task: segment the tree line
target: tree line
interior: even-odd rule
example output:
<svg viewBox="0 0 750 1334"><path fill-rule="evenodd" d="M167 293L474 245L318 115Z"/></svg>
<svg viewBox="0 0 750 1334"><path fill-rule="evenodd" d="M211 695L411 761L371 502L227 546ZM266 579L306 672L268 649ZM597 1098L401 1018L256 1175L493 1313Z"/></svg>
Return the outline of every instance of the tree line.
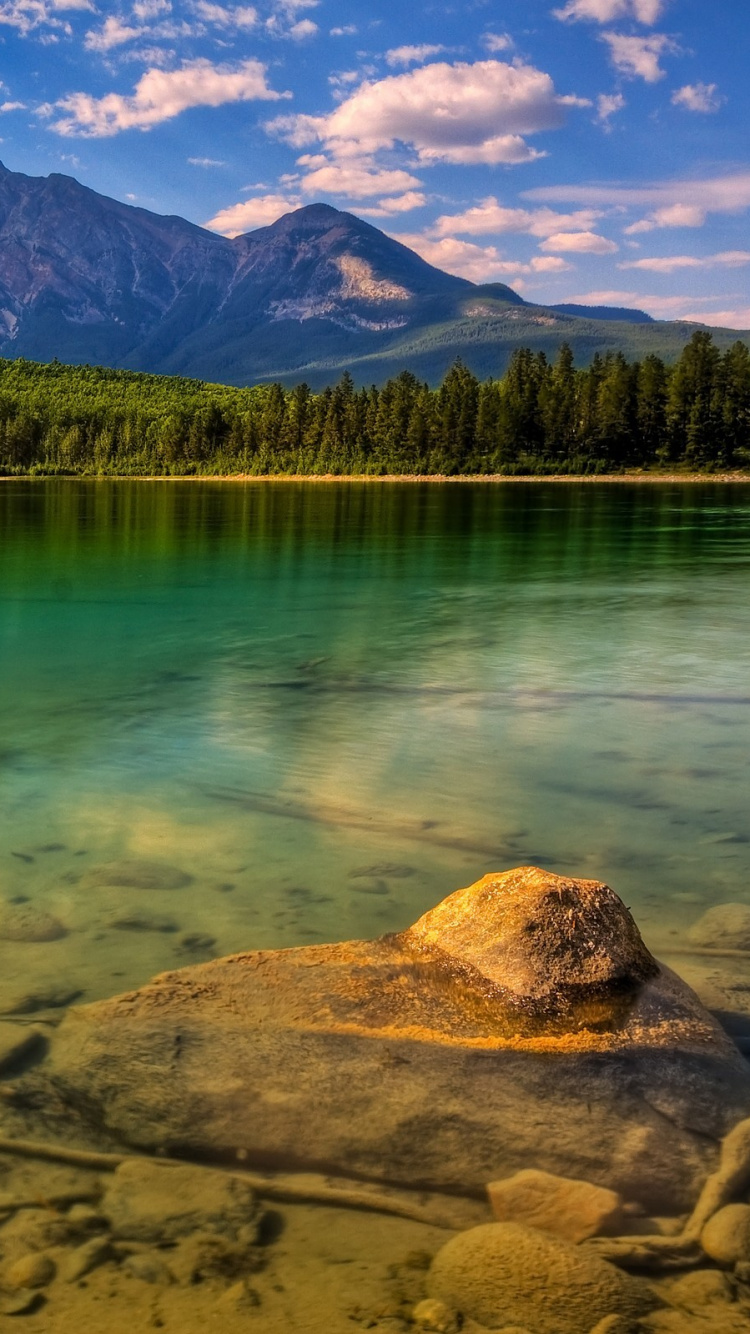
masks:
<svg viewBox="0 0 750 1334"><path fill-rule="evenodd" d="M287 390L278 383L239 389L190 380L84 366L42 365L21 359L0 361L0 475L88 475L352 475L598 474L636 468L714 471L750 467L750 350L741 340L721 354L708 331L696 331L672 367L653 354L631 363L621 353L596 354L587 368L576 368L570 346L562 345L554 362L528 348L514 352L504 377L480 381L458 360L434 390L407 370L380 387L357 388L347 372L335 386L314 394L305 383Z"/></svg>

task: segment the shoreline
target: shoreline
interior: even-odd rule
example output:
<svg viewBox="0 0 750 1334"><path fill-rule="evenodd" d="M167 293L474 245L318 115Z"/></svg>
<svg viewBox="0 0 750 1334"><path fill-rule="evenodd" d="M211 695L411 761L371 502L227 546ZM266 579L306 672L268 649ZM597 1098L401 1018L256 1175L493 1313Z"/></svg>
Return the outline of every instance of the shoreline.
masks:
<svg viewBox="0 0 750 1334"><path fill-rule="evenodd" d="M375 483L486 484L521 483L614 484L678 484L750 484L750 472L694 473L633 471L624 473L594 475L590 474L511 475L499 474L447 475L435 474L243 474L128 475L51 474L45 475L20 474L0 477L0 483L20 482L77 481L97 483L107 482L224 483Z"/></svg>

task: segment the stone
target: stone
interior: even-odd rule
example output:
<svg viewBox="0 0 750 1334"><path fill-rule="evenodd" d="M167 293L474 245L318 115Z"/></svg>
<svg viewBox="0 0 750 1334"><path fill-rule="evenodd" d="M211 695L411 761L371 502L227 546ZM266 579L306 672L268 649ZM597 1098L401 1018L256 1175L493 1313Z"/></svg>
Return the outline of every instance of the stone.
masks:
<svg viewBox="0 0 750 1334"><path fill-rule="evenodd" d="M528 868L488 876L451 896L407 930L375 940L245 953L164 973L140 990L70 1011L52 1036L48 1061L35 1072L36 1087L48 1077L56 1099L68 1100L90 1123L91 1131L149 1153L174 1144L183 1156L200 1160L232 1160L293 1170L327 1171L449 1193L478 1194L490 1182L531 1167L608 1188L658 1214L687 1212L718 1159L719 1140L750 1111L750 1067L689 988L650 956L627 909L608 886Z"/></svg>
<svg viewBox="0 0 750 1334"><path fill-rule="evenodd" d="M148 912L120 911L112 916L105 924L112 929L136 932L174 933L180 930L179 924L173 918Z"/></svg>
<svg viewBox="0 0 750 1334"><path fill-rule="evenodd" d="M427 1278L427 1293L491 1329L501 1329L509 1324L527 1326L537 1334L589 1334L593 1323L607 1315L618 1314L634 1320L654 1309L659 1303L649 1285L580 1248L521 1225L510 1223L488 1223L456 1235L437 1253Z"/></svg>
<svg viewBox="0 0 750 1334"><path fill-rule="evenodd" d="M109 1238L105 1237L96 1237L72 1250L60 1261L59 1270L60 1277L66 1282L71 1283L76 1282L108 1261L113 1258L114 1253Z"/></svg>
<svg viewBox="0 0 750 1334"><path fill-rule="evenodd" d="M606 1316L591 1329L590 1334L639 1334L643 1327L639 1323L627 1317L616 1314Z"/></svg>
<svg viewBox="0 0 750 1334"><path fill-rule="evenodd" d="M31 1253L18 1258L6 1271L5 1278L7 1285L14 1289L38 1289L47 1286L54 1278L57 1271L55 1262L52 1257L43 1253Z"/></svg>
<svg viewBox="0 0 750 1334"><path fill-rule="evenodd" d="M730 902L718 905L708 910L689 930L688 937L691 944L699 947L720 950L750 950L750 905Z"/></svg>
<svg viewBox="0 0 750 1334"><path fill-rule="evenodd" d="M0 1314L4 1316L13 1316L29 1314L37 1311L46 1302L43 1294L37 1290L27 1289L21 1289L18 1293L4 1299L0 1303Z"/></svg>
<svg viewBox="0 0 750 1334"><path fill-rule="evenodd" d="M712 1306L718 1303L733 1303L736 1295L732 1283L722 1271L714 1269L699 1269L685 1274L662 1285L661 1290L671 1304L685 1309L691 1312L700 1312L707 1306Z"/></svg>
<svg viewBox="0 0 750 1334"><path fill-rule="evenodd" d="M734 1203L721 1208L706 1223L700 1235L700 1243L705 1253L718 1264L725 1268L730 1269L740 1262L750 1261L750 1204Z"/></svg>
<svg viewBox="0 0 750 1334"><path fill-rule="evenodd" d="M217 1232L200 1231L181 1238L170 1254L170 1268L179 1282L187 1286L207 1280L237 1280L262 1267L262 1260L258 1252L244 1239L236 1241Z"/></svg>
<svg viewBox="0 0 750 1334"><path fill-rule="evenodd" d="M0 1021L0 1074L9 1069L32 1054L37 1050L41 1050L44 1044L44 1034L40 1029L31 1025L5 1021Z"/></svg>
<svg viewBox="0 0 750 1334"><path fill-rule="evenodd" d="M133 1158L122 1163L105 1183L102 1210L108 1216L114 1237L164 1244L171 1243L198 1230L215 1232L235 1239L242 1228L252 1224L254 1238L260 1223L262 1212L252 1188L240 1176L191 1165L170 1165L142 1158Z"/></svg>
<svg viewBox="0 0 750 1334"><path fill-rule="evenodd" d="M173 1275L161 1256L156 1251L146 1251L129 1255L123 1260L122 1269L133 1277L145 1282L158 1285L167 1286L174 1281Z"/></svg>
<svg viewBox="0 0 750 1334"><path fill-rule="evenodd" d="M0 939L9 941L38 943L55 941L67 935L67 928L53 915L34 908L31 903L6 903L0 909Z"/></svg>
<svg viewBox="0 0 750 1334"><path fill-rule="evenodd" d="M624 1230L624 1200L615 1192L587 1182L567 1179L534 1169L527 1169L508 1178L487 1184L487 1192L495 1220L502 1222L516 1222L538 1229L574 1243L599 1235L617 1235Z"/></svg>
<svg viewBox="0 0 750 1334"><path fill-rule="evenodd" d="M257 1309L261 1305L259 1293L250 1286L246 1279L242 1279L231 1285L220 1297L217 1304L220 1310L242 1313Z"/></svg>
<svg viewBox="0 0 750 1334"><path fill-rule="evenodd" d="M89 887L134 888L148 890L168 890L184 888L192 883L192 876L178 868L165 863L134 859L122 859L93 868L85 875L84 882Z"/></svg>
<svg viewBox="0 0 750 1334"><path fill-rule="evenodd" d="M438 1334L458 1334L460 1323L456 1312L439 1299L427 1298L416 1304L411 1313L412 1322L417 1329L428 1331L434 1331Z"/></svg>
<svg viewBox="0 0 750 1334"><path fill-rule="evenodd" d="M83 1203L76 1203L66 1213L65 1220L71 1236L86 1236L106 1230L108 1225L107 1220L99 1209Z"/></svg>
<svg viewBox="0 0 750 1334"><path fill-rule="evenodd" d="M22 988L0 1001L0 1013L8 1015L20 1015L37 1014L42 1011L65 1008L82 995L82 989L73 982L50 981L46 983L38 982L30 989Z"/></svg>

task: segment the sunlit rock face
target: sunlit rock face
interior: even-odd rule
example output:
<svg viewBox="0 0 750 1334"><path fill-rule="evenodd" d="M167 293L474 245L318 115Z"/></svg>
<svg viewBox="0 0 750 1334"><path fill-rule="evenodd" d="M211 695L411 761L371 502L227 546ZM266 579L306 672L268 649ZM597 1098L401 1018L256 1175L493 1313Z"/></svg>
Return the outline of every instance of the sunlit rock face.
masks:
<svg viewBox="0 0 750 1334"><path fill-rule="evenodd" d="M720 1136L750 1110L750 1075L746 1064L689 988L650 956L628 911L610 888L597 882L562 878L532 867L490 876L451 896L406 931L374 940L242 954L164 974L136 992L71 1011L54 1038L47 1069L57 1094L81 1110L91 1129L140 1148L273 1166L317 1168L445 1191L481 1194L486 1183L532 1167L605 1185L657 1212L687 1209L715 1162Z"/></svg>

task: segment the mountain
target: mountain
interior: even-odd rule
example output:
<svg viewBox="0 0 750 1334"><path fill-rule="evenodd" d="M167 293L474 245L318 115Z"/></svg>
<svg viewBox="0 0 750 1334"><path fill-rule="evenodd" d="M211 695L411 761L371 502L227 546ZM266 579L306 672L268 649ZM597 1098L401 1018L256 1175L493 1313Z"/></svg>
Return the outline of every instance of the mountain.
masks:
<svg viewBox="0 0 750 1334"><path fill-rule="evenodd" d="M653 317L641 310L614 306L590 306L571 303L563 303L550 306L548 309L554 312L602 320L609 320L626 321L634 323L654 323Z"/></svg>
<svg viewBox="0 0 750 1334"><path fill-rule="evenodd" d="M306 379L314 389L335 379L347 367L359 382L380 382L405 367L435 383L459 354L480 375L500 374L514 347L529 345L553 355L562 341L569 341L581 363L612 347L635 357L652 350L669 359L677 355L697 325L652 321L643 312L593 307L540 307L527 302L503 283L476 285L432 267L413 252L356 216L319 203L286 214L272 225L230 240L174 216L163 216L99 195L68 176L30 177L0 167L0 356L99 364L241 384L272 378L288 383ZM735 332L715 330L716 341L724 347L736 339Z"/></svg>

